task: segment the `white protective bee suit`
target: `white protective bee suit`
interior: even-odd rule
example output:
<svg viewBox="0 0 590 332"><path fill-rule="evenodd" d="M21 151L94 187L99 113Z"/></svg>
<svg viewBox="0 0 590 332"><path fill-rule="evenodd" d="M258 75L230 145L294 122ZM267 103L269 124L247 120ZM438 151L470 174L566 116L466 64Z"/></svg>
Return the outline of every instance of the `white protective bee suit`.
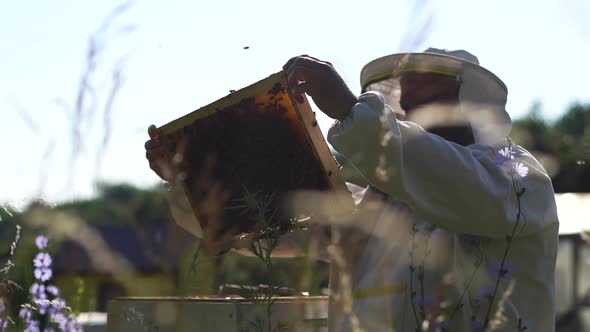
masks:
<svg viewBox="0 0 590 332"><path fill-rule="evenodd" d="M334 149L345 158L343 173L356 175L367 188L350 185L357 202L368 237L365 242L352 244L357 254L352 263L351 281L353 302L351 312L338 311L330 319L331 331L350 330L359 327L366 331L412 331L430 324L430 330L461 331L481 331L486 317L490 320L486 331L541 331L554 331L555 299L555 266L558 244L558 219L551 180L539 162L521 147L507 144L503 137L509 133L510 121L504 110L507 90L501 81L461 53L430 49L425 53L391 56L376 60L364 68L361 81L365 90L347 118L334 124L327 139ZM486 106L463 103L459 107L474 129L476 145L461 146L429 133L414 122L400 120L388 104L394 104L395 76L404 70L448 73L452 70L463 79L460 98L477 101L475 94L487 93ZM478 111L483 108L492 109L493 116ZM488 308L493 296L494 306Z"/></svg>

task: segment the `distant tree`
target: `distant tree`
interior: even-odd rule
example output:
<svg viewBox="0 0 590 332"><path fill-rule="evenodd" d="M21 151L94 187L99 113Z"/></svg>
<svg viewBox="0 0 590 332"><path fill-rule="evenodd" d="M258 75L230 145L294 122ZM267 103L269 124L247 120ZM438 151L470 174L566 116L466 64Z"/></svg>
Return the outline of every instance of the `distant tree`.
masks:
<svg viewBox="0 0 590 332"><path fill-rule="evenodd" d="M98 196L110 202L119 203L128 203L141 190L131 185L124 183L114 183L100 182L96 184Z"/></svg>
<svg viewBox="0 0 590 332"><path fill-rule="evenodd" d="M63 210L76 214L91 224L126 224L137 225L149 223L164 223L173 222L165 196L159 188L153 188L141 189L128 184L116 183L97 183L98 194L95 198L84 200L73 201L56 206L56 209Z"/></svg>
<svg viewBox="0 0 590 332"><path fill-rule="evenodd" d="M558 153L560 166L559 173L554 176L553 181L556 191L561 192L590 192L590 104L585 105L577 103L569 107L567 111L556 121L553 127L553 135L556 139L555 142Z"/></svg>
<svg viewBox="0 0 590 332"><path fill-rule="evenodd" d="M512 135L518 143L539 157L540 161L547 163L551 161L552 165L543 165L547 168L551 166L557 170L551 174L555 192L590 192L590 104L573 103L561 117L551 124L546 121L541 115L541 103L535 102L526 116L514 121Z"/></svg>
<svg viewBox="0 0 590 332"><path fill-rule="evenodd" d="M536 151L550 154L555 153L555 145L552 138L552 128L545 120L542 115L542 104L538 101L533 103L527 115L520 119L514 121L512 135L519 144L532 151Z"/></svg>
<svg viewBox="0 0 590 332"><path fill-rule="evenodd" d="M568 109L556 122L553 128L569 138L576 139L582 138L587 134L590 123L590 105L585 105L578 103L573 103Z"/></svg>

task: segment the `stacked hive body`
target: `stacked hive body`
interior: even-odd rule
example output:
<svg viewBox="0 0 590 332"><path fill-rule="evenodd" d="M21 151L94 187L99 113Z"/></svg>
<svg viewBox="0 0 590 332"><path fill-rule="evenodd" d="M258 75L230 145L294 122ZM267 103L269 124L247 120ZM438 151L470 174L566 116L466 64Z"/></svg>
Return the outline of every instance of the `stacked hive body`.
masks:
<svg viewBox="0 0 590 332"><path fill-rule="evenodd" d="M299 216L285 212L285 194L300 190L329 190L342 191L346 190L342 177L322 135L307 100L300 103L294 101L287 87L284 73L280 72L241 90L233 92L224 98L161 127L162 139L169 142L169 159L179 161L187 172L183 175L184 190L201 228L215 228L215 236L222 234L236 234L253 232L263 219L272 219L272 223L286 229ZM349 206L352 202L337 195L338 205Z"/></svg>

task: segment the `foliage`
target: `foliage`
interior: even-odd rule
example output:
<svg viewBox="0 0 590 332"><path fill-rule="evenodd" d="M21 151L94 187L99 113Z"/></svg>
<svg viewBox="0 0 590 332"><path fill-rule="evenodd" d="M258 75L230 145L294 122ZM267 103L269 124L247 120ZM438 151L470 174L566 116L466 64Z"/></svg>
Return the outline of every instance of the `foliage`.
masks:
<svg viewBox="0 0 590 332"><path fill-rule="evenodd" d="M258 193L253 193L244 188L245 194L234 207L255 215L258 234L252 243L250 249L254 254L264 265L268 283L262 286L247 292L245 297L251 301L264 307L265 317L257 316L252 322L252 327L256 331L267 332L282 331L286 329L280 324L274 327L272 325L272 306L277 298L276 292L280 289L281 285L274 274L272 253L278 244L280 233L278 220L276 211L271 208L273 197L275 195L266 195Z"/></svg>
<svg viewBox="0 0 590 332"><path fill-rule="evenodd" d="M537 102L524 118L514 121L512 134L518 144L530 151L536 156L551 175L555 192L590 192L590 104L573 103L563 115L553 122L543 119L541 115L541 105Z"/></svg>
<svg viewBox="0 0 590 332"><path fill-rule="evenodd" d="M97 197L92 199L75 201L58 205L55 209L65 211L72 212L80 217L90 224L96 225L103 224L111 224L116 225L127 224L134 225L139 224L162 223L172 222L172 220L166 199L162 192L157 188L142 189L123 183L118 184L104 183L97 184L98 193Z"/></svg>

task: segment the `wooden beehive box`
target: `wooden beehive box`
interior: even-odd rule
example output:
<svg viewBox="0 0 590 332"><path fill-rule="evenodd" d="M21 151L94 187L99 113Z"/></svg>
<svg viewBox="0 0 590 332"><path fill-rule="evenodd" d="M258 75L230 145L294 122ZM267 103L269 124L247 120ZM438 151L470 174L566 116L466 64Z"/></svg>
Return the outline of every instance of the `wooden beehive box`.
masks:
<svg viewBox="0 0 590 332"><path fill-rule="evenodd" d="M307 100L296 102L288 90L285 72L279 72L246 88L231 92L228 96L160 127L161 139L169 143L169 159L180 163L185 172L181 174L183 189L202 230L213 229L209 236L234 235L258 231L262 219L272 219L274 224L286 231L300 215L284 209L286 194L301 190L316 190L338 192L348 192L336 162L330 152ZM349 195L334 195L334 204L341 206L343 210L352 209L353 203Z"/></svg>
<svg viewBox="0 0 590 332"><path fill-rule="evenodd" d="M267 322L268 317L263 305L253 303L241 298L202 297L180 298L176 297L162 298L145 298L119 298L109 301L108 310L108 332L137 332L141 331L178 332L192 331L227 332L260 331L255 323L260 321ZM284 326L286 331L299 332L327 332L328 300L326 296L311 297L280 297L273 303L271 325L275 328L280 325Z"/></svg>

